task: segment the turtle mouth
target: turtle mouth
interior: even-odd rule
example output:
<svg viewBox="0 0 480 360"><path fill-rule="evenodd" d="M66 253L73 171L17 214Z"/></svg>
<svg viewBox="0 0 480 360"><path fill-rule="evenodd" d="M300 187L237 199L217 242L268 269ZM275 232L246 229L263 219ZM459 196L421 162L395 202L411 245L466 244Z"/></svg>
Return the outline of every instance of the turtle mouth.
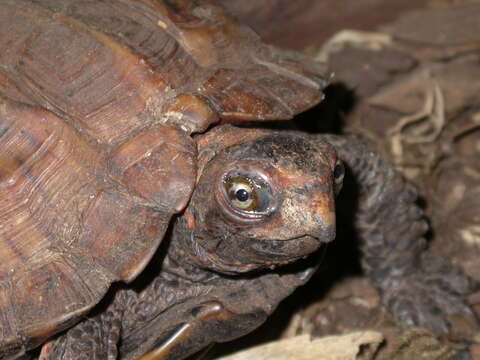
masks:
<svg viewBox="0 0 480 360"><path fill-rule="evenodd" d="M196 249L202 251L201 257L207 259L207 263L209 268L220 273L234 275L267 269L272 270L309 258L313 254L325 246L326 243L317 237L309 235L305 235L285 240L270 240L248 239L238 250L234 258L229 257L228 259L218 254L206 251L201 248Z"/></svg>
<svg viewBox="0 0 480 360"><path fill-rule="evenodd" d="M286 265L307 257L320 249L325 243L318 237L310 235L304 235L286 240L266 240L252 242L251 247L252 250L259 259L262 259L265 265L270 268L282 265Z"/></svg>

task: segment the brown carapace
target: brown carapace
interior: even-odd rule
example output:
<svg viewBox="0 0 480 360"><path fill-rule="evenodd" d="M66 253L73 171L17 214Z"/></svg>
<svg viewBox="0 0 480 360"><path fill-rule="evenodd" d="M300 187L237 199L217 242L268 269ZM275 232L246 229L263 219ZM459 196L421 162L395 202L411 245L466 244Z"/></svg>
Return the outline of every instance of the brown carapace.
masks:
<svg viewBox="0 0 480 360"><path fill-rule="evenodd" d="M172 215L182 210L191 197L197 174L197 149L191 134L202 132L219 122L287 119L319 102L325 82L323 68L299 54L283 51L264 44L253 31L235 21L213 0L192 1L124 0L91 1L85 0L1 0L0 9L0 353L7 357L22 353L76 322L103 297L112 282L132 280L142 271L160 244Z"/></svg>

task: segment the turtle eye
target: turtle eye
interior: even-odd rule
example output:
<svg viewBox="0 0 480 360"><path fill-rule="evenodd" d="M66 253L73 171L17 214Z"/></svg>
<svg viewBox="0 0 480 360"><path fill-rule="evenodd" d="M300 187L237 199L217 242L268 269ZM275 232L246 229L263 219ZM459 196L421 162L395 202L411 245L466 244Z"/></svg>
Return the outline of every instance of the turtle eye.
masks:
<svg viewBox="0 0 480 360"><path fill-rule="evenodd" d="M267 176L256 169L255 171L246 172L233 171L224 176L222 181L223 195L219 198L221 203L227 206L221 206L230 215L244 219L251 220L258 220L263 218L274 212L276 203L274 199L272 187Z"/></svg>
<svg viewBox="0 0 480 360"><path fill-rule="evenodd" d="M244 211L254 211L258 208L259 200L255 185L251 183L248 179L240 177L236 177L230 179L226 181L225 185L225 189L227 193L229 201L233 207L239 210Z"/></svg>
<svg viewBox="0 0 480 360"><path fill-rule="evenodd" d="M333 176L335 188L335 192L338 194L341 189L342 186L345 173L345 169L343 163L339 160L337 160L333 170Z"/></svg>

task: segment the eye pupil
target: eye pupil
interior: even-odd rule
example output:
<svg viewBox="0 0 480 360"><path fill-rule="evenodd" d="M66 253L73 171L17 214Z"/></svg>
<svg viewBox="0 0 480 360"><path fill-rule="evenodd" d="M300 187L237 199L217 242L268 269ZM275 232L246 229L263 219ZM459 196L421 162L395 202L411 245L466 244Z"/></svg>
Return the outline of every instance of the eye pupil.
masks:
<svg viewBox="0 0 480 360"><path fill-rule="evenodd" d="M343 175L343 166L341 164L337 164L334 169L334 178L337 179L342 177Z"/></svg>
<svg viewBox="0 0 480 360"><path fill-rule="evenodd" d="M249 194L247 190L243 189L239 189L235 194L236 197L238 201L244 202L248 200L249 200Z"/></svg>

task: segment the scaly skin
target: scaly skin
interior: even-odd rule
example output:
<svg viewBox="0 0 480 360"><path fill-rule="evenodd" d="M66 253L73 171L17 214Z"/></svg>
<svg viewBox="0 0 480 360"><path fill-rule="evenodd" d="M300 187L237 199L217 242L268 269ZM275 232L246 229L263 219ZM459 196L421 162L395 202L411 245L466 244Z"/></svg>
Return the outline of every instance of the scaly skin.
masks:
<svg viewBox="0 0 480 360"><path fill-rule="evenodd" d="M421 326L431 329L437 333L447 333L451 327L448 321L448 315L459 314L471 319L475 317L468 305L464 301L465 295L471 292L474 286L470 279L459 271L450 267L448 260L435 258L426 251L425 234L428 227L422 211L417 204L417 194L415 188L398 172L363 140L357 137L321 136L335 147L341 159L346 163L353 174L359 187L358 207L355 220L355 226L361 241L362 259L362 266L366 274L381 292L383 303L389 308L398 324L405 327Z"/></svg>
<svg viewBox="0 0 480 360"><path fill-rule="evenodd" d="M263 323L281 301L297 287L305 283L313 272L313 267L305 266L305 270L290 274L279 275L274 273L268 273L250 278L228 278L197 269L196 274L208 277L201 282L188 280L168 272L162 272L140 292L124 289L117 292L114 300L105 311L79 324L56 341L46 359L77 359L81 360L106 359L137 359L148 351L163 346L171 336L173 332L180 329L185 324L191 325L192 331L171 350L164 352L162 359L183 359L213 342L223 342L245 335ZM194 309L211 307L212 303L221 307L219 315L208 320L194 314ZM121 345L116 349L117 342L108 341L115 338L116 326L121 323ZM185 268L176 268L168 259L165 267L183 272Z"/></svg>

